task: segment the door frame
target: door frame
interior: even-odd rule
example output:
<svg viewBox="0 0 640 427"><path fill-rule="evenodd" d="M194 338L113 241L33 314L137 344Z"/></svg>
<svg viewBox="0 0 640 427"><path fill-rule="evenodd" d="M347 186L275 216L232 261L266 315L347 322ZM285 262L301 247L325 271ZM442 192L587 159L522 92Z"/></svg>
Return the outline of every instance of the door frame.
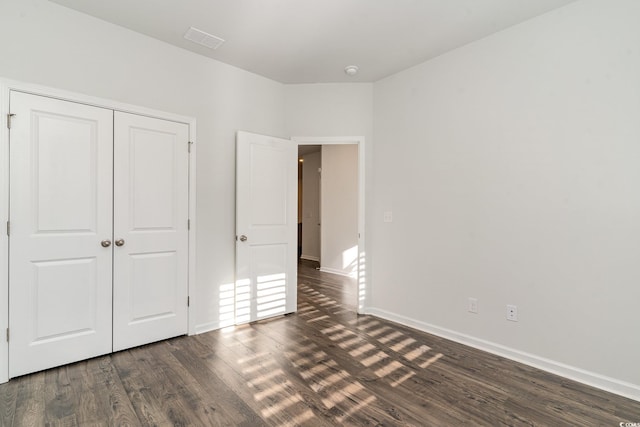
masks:
<svg viewBox="0 0 640 427"><path fill-rule="evenodd" d="M7 117L9 110L10 91L16 91L114 110L171 121L187 124L189 128L190 151L189 164L189 214L190 225L188 237L189 241L188 250L188 290L189 296L195 296L196 248L196 157L197 152L196 129L196 118L174 114L107 99L72 92L39 85L0 78L0 160L0 208L0 336L5 334L9 326L9 293L8 270L9 240L6 230L6 226L9 216L9 130L7 124ZM0 339L0 383L6 383L9 378L9 348L7 340L3 335ZM188 335L195 334L195 316L188 306ZM195 304L197 297L191 299Z"/></svg>
<svg viewBox="0 0 640 427"><path fill-rule="evenodd" d="M357 144L358 150L358 238L357 294L357 314L364 314L367 304L369 289L366 271L365 228L365 175L365 136L340 136L338 137L293 137L290 139L299 145L350 145Z"/></svg>

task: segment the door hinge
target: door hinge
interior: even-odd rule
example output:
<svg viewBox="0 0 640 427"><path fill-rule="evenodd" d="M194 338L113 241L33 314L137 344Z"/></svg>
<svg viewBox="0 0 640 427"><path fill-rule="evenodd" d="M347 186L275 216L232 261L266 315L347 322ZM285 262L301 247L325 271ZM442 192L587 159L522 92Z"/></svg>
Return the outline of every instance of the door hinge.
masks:
<svg viewBox="0 0 640 427"><path fill-rule="evenodd" d="M188 152L191 153L191 148L193 144L193 142L192 141L188 141Z"/></svg>
<svg viewBox="0 0 640 427"><path fill-rule="evenodd" d="M10 129L11 129L11 125L12 117L13 117L16 115L14 114L9 113L8 115L7 113L7 128Z"/></svg>
<svg viewBox="0 0 640 427"><path fill-rule="evenodd" d="M9 341L10 335L9 328L7 328L6 331L6 339L8 343Z"/></svg>
<svg viewBox="0 0 640 427"><path fill-rule="evenodd" d="M190 219L188 219L187 224L187 229L190 230Z"/></svg>
<svg viewBox="0 0 640 427"><path fill-rule="evenodd" d="M188 296L187 299L187 305L189 308L190 304L190 296Z"/></svg>
<svg viewBox="0 0 640 427"><path fill-rule="evenodd" d="M6 228L7 236L10 236L10 221L7 221L6 224Z"/></svg>

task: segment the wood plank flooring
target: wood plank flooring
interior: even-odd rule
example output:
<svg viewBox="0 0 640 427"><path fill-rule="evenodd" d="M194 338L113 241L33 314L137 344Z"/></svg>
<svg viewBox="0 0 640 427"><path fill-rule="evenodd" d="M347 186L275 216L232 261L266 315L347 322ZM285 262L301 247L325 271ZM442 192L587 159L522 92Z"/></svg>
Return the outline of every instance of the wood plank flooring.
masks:
<svg viewBox="0 0 640 427"><path fill-rule="evenodd" d="M345 278L316 271L313 264L304 262L299 269L299 311L295 314L226 330L169 340L14 379L0 386L0 426L7 426L322 426L350 425L363 426L415 426L466 425L617 426L622 422L640 423L640 403L611 394L517 363L377 318L355 315L355 283Z"/></svg>

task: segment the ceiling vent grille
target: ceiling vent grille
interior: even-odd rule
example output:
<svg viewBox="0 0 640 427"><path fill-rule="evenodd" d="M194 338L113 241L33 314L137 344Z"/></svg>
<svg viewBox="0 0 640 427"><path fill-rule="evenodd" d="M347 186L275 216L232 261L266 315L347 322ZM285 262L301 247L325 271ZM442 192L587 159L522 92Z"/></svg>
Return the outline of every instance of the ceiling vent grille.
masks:
<svg viewBox="0 0 640 427"><path fill-rule="evenodd" d="M224 43L224 39L214 36L196 28L190 27L188 31L185 33L184 38L214 50Z"/></svg>

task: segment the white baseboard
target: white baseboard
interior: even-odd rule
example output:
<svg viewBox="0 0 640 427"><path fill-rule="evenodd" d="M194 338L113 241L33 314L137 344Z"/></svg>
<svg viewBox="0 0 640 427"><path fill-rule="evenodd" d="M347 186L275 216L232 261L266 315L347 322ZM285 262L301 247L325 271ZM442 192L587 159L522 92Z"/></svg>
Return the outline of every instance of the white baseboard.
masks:
<svg viewBox="0 0 640 427"><path fill-rule="evenodd" d="M513 360L563 377L638 401L640 401L640 385L630 383L588 371L508 347L430 324L380 309L367 307L364 314L368 314L405 325L446 339Z"/></svg>
<svg viewBox="0 0 640 427"><path fill-rule="evenodd" d="M328 267L323 267L321 266L319 270L322 272L330 273L349 277L354 278L356 277L356 273L348 271L330 268Z"/></svg>
<svg viewBox="0 0 640 427"><path fill-rule="evenodd" d="M319 262L321 258L314 256L302 254L300 258L306 260Z"/></svg>
<svg viewBox="0 0 640 427"><path fill-rule="evenodd" d="M211 322L200 324L195 326L195 334L193 335L196 335L208 332L219 329L222 327L219 321L213 321L215 322Z"/></svg>

